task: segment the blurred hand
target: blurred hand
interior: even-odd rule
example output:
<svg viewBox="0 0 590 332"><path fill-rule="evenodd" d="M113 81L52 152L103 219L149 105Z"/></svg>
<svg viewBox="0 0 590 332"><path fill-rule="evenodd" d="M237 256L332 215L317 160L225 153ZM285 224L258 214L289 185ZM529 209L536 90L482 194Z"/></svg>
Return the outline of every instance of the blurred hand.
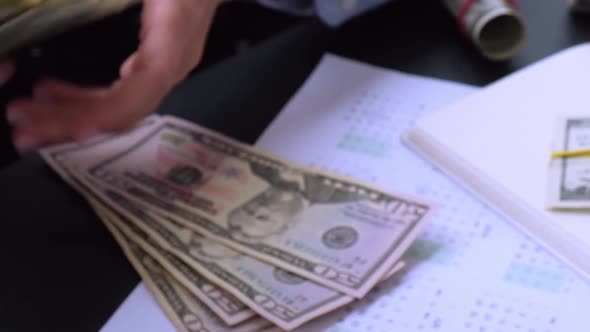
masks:
<svg viewBox="0 0 590 332"><path fill-rule="evenodd" d="M212 20L220 0L143 0L142 25L138 50L128 58L120 68L120 78L109 87L80 87L56 80L48 80L39 82L34 86L32 98L21 98L13 101L8 105L6 114L8 122L13 126L13 144L22 155L46 145L72 140L83 140L100 133L116 133L125 131L131 127L139 120L153 112L174 86L185 77L200 61L203 49ZM2 84L3 67L10 74L11 63L0 63L0 84Z"/></svg>

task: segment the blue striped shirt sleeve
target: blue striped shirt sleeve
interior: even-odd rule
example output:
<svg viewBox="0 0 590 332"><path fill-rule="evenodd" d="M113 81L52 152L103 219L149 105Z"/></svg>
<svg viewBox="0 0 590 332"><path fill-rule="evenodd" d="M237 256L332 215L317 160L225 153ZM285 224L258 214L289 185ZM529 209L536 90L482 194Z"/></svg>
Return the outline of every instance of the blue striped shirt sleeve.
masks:
<svg viewBox="0 0 590 332"><path fill-rule="evenodd" d="M392 0L257 0L257 2L271 8L284 11L294 15L308 16L312 15L316 15L327 24L331 26L338 26L350 19L375 8Z"/></svg>

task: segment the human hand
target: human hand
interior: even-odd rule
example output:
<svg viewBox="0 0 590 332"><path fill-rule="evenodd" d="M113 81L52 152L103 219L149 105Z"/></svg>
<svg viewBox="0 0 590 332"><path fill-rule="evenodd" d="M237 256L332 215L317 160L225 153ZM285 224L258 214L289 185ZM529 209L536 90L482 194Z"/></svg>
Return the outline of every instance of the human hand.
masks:
<svg viewBox="0 0 590 332"><path fill-rule="evenodd" d="M144 0L139 48L121 65L119 79L108 87L81 87L57 80L46 80L38 82L33 88L32 97L16 99L8 105L6 115L8 121L13 127L13 142L17 151L23 154L33 151L43 146L71 140L83 140L100 133L119 133L131 128L137 121L153 112L171 89L186 76L200 61L203 49L212 20L220 0ZM0 85L2 78L0 66Z"/></svg>

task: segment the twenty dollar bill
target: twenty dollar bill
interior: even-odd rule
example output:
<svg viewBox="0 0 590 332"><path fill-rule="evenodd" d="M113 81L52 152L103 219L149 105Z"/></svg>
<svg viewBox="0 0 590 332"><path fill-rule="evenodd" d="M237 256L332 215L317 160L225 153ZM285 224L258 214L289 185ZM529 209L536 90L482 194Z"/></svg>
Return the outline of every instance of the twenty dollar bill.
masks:
<svg viewBox="0 0 590 332"><path fill-rule="evenodd" d="M353 297L361 298L382 278L412 243L433 211L432 204L401 194L391 193L348 179L314 169L301 167L249 147L190 123L177 119L167 118L147 135L120 153L101 159L86 158L87 174L94 181L99 181L137 203L169 217L189 228L221 242L234 249ZM115 145L112 151L121 151L120 147Z"/></svg>
<svg viewBox="0 0 590 332"><path fill-rule="evenodd" d="M155 260L129 238L119 231L115 225L107 216L99 213L105 224L121 247L136 270L170 319L179 331L188 332L254 332L263 331L272 327L270 323L258 317L253 318L236 326L227 326L213 314L199 300L180 284Z"/></svg>

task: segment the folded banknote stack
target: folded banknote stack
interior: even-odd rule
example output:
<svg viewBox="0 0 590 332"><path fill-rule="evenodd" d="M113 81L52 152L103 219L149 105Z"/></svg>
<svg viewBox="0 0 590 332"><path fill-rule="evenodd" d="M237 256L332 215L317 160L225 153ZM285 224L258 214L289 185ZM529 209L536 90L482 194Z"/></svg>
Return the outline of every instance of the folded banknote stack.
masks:
<svg viewBox="0 0 590 332"><path fill-rule="evenodd" d="M547 207L551 210L574 213L587 213L590 208L590 118L582 117L563 117L557 119L554 131L548 172L547 193Z"/></svg>
<svg viewBox="0 0 590 332"><path fill-rule="evenodd" d="M111 15L117 14L130 6L141 2L141 0L0 0L0 54L5 54L13 50L73 28L81 26Z"/></svg>
<svg viewBox="0 0 590 332"><path fill-rule="evenodd" d="M150 116L126 134L101 136L81 143L71 143L45 148L41 153L46 162L70 185L83 195L112 234L133 266L179 331L271 331L292 330L314 319L365 296L371 289L403 267L402 256L434 212L434 204L403 194L386 191L350 178L299 165L256 149L189 122L169 116Z"/></svg>

